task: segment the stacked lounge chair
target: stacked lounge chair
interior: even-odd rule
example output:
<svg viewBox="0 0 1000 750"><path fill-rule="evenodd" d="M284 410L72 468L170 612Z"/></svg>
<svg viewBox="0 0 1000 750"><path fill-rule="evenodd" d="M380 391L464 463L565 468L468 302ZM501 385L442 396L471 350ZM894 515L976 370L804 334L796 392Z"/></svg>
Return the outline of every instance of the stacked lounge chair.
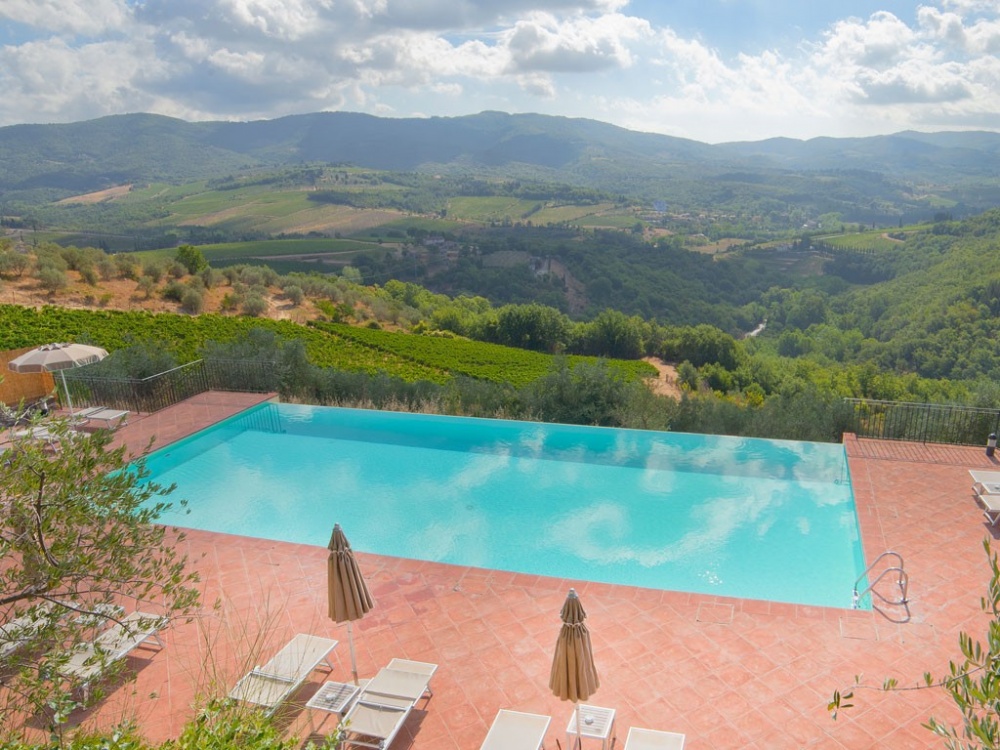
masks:
<svg viewBox="0 0 1000 750"><path fill-rule="evenodd" d="M969 470L973 480L973 491L983 509L984 514L991 525L995 525L1000 518L1000 471L991 471Z"/></svg>

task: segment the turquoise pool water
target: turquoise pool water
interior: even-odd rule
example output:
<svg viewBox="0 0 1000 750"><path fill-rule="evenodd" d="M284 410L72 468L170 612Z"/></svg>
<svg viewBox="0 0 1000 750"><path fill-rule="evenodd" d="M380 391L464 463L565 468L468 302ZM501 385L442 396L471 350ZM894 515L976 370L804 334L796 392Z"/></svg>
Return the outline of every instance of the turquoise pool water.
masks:
<svg viewBox="0 0 1000 750"><path fill-rule="evenodd" d="M857 518L842 445L598 428L278 404L264 404L152 454L147 462L154 481L178 486L172 500L187 499L190 506L162 517L166 524L325 547L334 523L339 521L355 549L380 554L575 579L825 606L850 608L852 586L863 567Z"/></svg>

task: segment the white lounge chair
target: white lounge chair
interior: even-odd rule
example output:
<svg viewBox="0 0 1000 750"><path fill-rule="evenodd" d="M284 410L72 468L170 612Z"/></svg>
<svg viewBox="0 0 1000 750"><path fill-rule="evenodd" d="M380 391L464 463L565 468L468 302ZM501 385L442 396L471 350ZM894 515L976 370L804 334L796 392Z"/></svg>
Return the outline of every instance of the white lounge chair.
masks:
<svg viewBox="0 0 1000 750"><path fill-rule="evenodd" d="M991 525L995 525L1000 518L1000 471L989 471L969 470L974 483L972 489L983 509L984 515Z"/></svg>
<svg viewBox="0 0 1000 750"><path fill-rule="evenodd" d="M983 509L984 515L991 525L995 525L1000 518L1000 494L988 493L977 494L977 498Z"/></svg>
<svg viewBox="0 0 1000 750"><path fill-rule="evenodd" d="M544 738L551 721L551 717L543 715L501 709L497 714L479 750L538 750L543 747Z"/></svg>
<svg viewBox="0 0 1000 750"><path fill-rule="evenodd" d="M685 734L635 727L631 727L627 736L623 750L683 750L685 739Z"/></svg>
<svg viewBox="0 0 1000 750"><path fill-rule="evenodd" d="M973 487L974 493L978 495L989 494L995 494L1000 495L1000 471L968 470L974 482Z"/></svg>
<svg viewBox="0 0 1000 750"><path fill-rule="evenodd" d="M393 658L387 666L387 669L397 670L410 673L414 673L426 676L427 678L425 689L428 699L433 696L433 692L430 686L430 680L438 668L436 664L415 661L397 658Z"/></svg>
<svg viewBox="0 0 1000 750"><path fill-rule="evenodd" d="M229 698L264 708L267 715L272 715L305 681L311 673L321 665L325 666L328 672L332 670L332 664L327 660L328 655L338 644L337 640L299 633L264 665L255 667L241 679L229 693Z"/></svg>
<svg viewBox="0 0 1000 750"><path fill-rule="evenodd" d="M87 422L93 420L105 422L106 427L110 429L120 427L127 424L127 418L130 412L126 410L121 410L98 406L94 406L77 412L74 416L82 422Z"/></svg>
<svg viewBox="0 0 1000 750"><path fill-rule="evenodd" d="M153 642L162 650L163 644L157 633L167 624L167 619L161 616L137 611L131 613L119 622L115 622L109 627L98 634L94 640L80 645L72 653L69 660L59 668L60 673L65 677L78 683L83 693L85 701L89 698L89 688L91 683L102 676L110 666L124 658L132 651L142 645L151 646Z"/></svg>
<svg viewBox="0 0 1000 750"><path fill-rule="evenodd" d="M427 693L428 701L432 693L429 682L437 668L435 664L398 659L393 659L389 666L380 670L363 688L344 718L346 732L345 745L367 747L382 750L389 748L419 699Z"/></svg>
<svg viewBox="0 0 1000 750"><path fill-rule="evenodd" d="M47 601L30 608L25 614L0 625L0 659L6 658L30 644L42 628L48 625L50 621L59 616L52 614L53 604Z"/></svg>
<svg viewBox="0 0 1000 750"><path fill-rule="evenodd" d="M44 443L54 450L58 449L60 444L60 440L71 433L67 432L63 435L58 434L46 426L41 425L14 431L13 436L17 438L29 438L32 440Z"/></svg>

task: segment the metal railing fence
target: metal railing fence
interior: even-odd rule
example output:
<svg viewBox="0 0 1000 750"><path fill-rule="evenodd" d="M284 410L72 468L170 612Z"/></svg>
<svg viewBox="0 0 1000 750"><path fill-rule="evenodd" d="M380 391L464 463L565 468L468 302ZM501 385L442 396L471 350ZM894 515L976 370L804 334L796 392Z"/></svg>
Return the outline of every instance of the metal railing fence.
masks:
<svg viewBox="0 0 1000 750"><path fill-rule="evenodd" d="M848 398L844 400L853 406L853 431L858 437L891 440L940 443L962 445L984 445L989 435L1000 431L1000 410L993 408Z"/></svg>
<svg viewBox="0 0 1000 750"><path fill-rule="evenodd" d="M75 407L100 406L137 412L155 412L208 390L255 392L278 391L281 380L281 370L276 362L233 360L197 360L145 378L110 377L90 374L80 371L66 371L66 384Z"/></svg>

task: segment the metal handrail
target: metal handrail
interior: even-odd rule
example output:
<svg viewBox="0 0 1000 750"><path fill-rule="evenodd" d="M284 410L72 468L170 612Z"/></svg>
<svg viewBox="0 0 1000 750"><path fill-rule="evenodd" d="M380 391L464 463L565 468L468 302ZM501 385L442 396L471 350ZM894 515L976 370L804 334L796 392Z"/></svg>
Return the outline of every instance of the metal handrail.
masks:
<svg viewBox="0 0 1000 750"><path fill-rule="evenodd" d="M901 402L872 399L847 398L843 401L852 408L850 431L862 438L968 445L979 445L985 443L988 434L1000 432L1000 409L952 404Z"/></svg>
<svg viewBox="0 0 1000 750"><path fill-rule="evenodd" d="M903 568L904 564L902 556L897 552L889 550L880 554L872 562L859 576L854 583L852 608L856 609L859 607L861 598L868 593L877 597L887 604L895 606L905 606L909 603L907 598L908 586L908 575ZM874 588L888 573L898 573L896 582L900 589L900 598L892 601ZM858 586L862 581L882 559L888 557L892 557L898 560L898 565L886 568L866 586L864 590L859 593Z"/></svg>

